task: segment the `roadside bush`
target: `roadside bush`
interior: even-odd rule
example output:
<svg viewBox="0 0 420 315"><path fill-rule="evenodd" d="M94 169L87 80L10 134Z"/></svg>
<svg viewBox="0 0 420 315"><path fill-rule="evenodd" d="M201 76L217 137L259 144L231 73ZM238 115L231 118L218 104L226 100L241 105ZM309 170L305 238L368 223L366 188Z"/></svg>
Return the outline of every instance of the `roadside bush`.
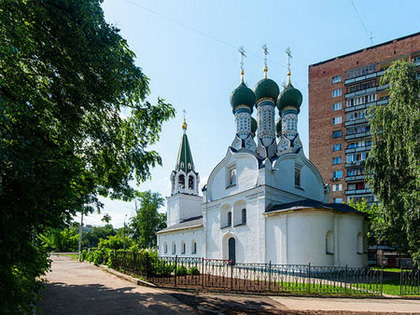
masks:
<svg viewBox="0 0 420 315"><path fill-rule="evenodd" d="M178 266L176 270L176 275L181 276L185 276L187 273L187 268L183 266Z"/></svg>
<svg viewBox="0 0 420 315"><path fill-rule="evenodd" d="M200 273L199 269L195 267L190 267L192 268L188 269L187 273L191 275L200 275Z"/></svg>

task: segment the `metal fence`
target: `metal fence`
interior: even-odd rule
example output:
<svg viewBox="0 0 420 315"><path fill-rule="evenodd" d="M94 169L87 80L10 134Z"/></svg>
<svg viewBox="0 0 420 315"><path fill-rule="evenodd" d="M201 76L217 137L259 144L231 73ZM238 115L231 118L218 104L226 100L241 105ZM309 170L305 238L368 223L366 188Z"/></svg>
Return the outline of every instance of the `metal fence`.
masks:
<svg viewBox="0 0 420 315"><path fill-rule="evenodd" d="M400 275L400 295L420 295L420 270L418 269L410 270L406 270L402 269Z"/></svg>
<svg viewBox="0 0 420 315"><path fill-rule="evenodd" d="M375 295L382 295L383 274L382 270L372 270L368 268L329 267L306 265L283 265L267 263L240 263L232 264L228 260L208 259L193 257L159 257L146 254L137 254L130 252L113 252L112 257L112 267L141 276L160 287L170 287L259 293L282 294L288 293L292 294L337 295L347 296L362 295L366 296ZM402 294L420 294L419 279L419 272L402 272L401 281Z"/></svg>

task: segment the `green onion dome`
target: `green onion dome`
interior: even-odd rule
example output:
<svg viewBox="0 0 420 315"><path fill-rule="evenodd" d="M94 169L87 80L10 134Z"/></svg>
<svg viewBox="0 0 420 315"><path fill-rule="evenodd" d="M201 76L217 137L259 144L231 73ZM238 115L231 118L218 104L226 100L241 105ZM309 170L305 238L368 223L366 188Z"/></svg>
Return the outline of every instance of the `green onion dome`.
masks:
<svg viewBox="0 0 420 315"><path fill-rule="evenodd" d="M277 138L278 136L279 138L282 133L282 122L281 118L279 118L276 123L276 132Z"/></svg>
<svg viewBox="0 0 420 315"><path fill-rule="evenodd" d="M275 102L279 94L279 88L275 81L272 80L267 78L264 78L257 83L254 89L255 96L257 101L261 99L268 98L272 98Z"/></svg>
<svg viewBox="0 0 420 315"><path fill-rule="evenodd" d="M247 87L245 83L241 81L241 83L232 93L230 97L230 101L233 111L237 106L244 105L250 108L251 112L255 103L255 95L253 91Z"/></svg>
<svg viewBox="0 0 420 315"><path fill-rule="evenodd" d="M256 133L257 129L257 122L255 118L251 117L251 133L254 134Z"/></svg>
<svg viewBox="0 0 420 315"><path fill-rule="evenodd" d="M301 104L302 104L303 97L301 92L297 89L293 87L293 85L289 82L287 86L284 89L279 96L277 100L277 106L279 110L280 111L281 111L285 108L290 106L296 108L298 112L299 112Z"/></svg>

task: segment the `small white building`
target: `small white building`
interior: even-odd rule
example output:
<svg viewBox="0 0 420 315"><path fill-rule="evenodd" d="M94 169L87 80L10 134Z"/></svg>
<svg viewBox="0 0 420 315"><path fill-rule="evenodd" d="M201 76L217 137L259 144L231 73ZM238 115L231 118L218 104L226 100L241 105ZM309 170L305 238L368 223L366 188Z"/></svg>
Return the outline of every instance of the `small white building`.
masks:
<svg viewBox="0 0 420 315"><path fill-rule="evenodd" d="M273 80L267 78L267 68L265 68L265 78L258 82L253 92L244 84L242 71L240 85L233 91L230 99L236 125L236 135L224 158L213 170L203 191L203 196L199 196L199 175L195 170L186 132L187 124L183 123L184 134L182 138L175 169L171 174L172 192L167 199L167 228L158 232L159 256L193 256L247 263L300 264L361 267L367 264L364 215L346 204L328 204L329 186L325 185L317 168L305 157L297 129L298 115L303 95L291 85L289 72L287 85L280 94L279 87ZM277 106L280 116L275 124L275 110ZM255 107L257 120L252 116Z"/></svg>

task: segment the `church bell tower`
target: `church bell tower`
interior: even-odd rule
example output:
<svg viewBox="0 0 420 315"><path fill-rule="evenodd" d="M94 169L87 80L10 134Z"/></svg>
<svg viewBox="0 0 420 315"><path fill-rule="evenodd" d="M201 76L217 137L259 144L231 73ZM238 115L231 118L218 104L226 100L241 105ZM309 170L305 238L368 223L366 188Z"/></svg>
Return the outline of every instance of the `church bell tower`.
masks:
<svg viewBox="0 0 420 315"><path fill-rule="evenodd" d="M198 172L195 171L192 154L187 135L187 124L185 118L182 125L183 133L180 144L177 158L175 168L172 172L170 177L171 183L171 196L167 197L167 223L168 227L181 222L186 219L201 215L201 208L202 198L199 194L199 182L200 180Z"/></svg>

